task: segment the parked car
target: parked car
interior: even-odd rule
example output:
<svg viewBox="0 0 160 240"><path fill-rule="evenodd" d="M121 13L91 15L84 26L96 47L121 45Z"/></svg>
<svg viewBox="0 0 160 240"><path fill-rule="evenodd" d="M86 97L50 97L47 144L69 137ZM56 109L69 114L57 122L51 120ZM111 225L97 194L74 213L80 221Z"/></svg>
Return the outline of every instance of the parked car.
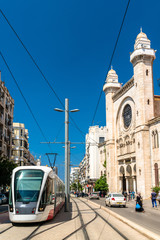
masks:
<svg viewBox="0 0 160 240"><path fill-rule="evenodd" d="M0 193L0 204L7 203L7 196L6 198L5 194Z"/></svg>
<svg viewBox="0 0 160 240"><path fill-rule="evenodd" d="M91 192L93 193L90 193L89 198L92 199L99 199L99 193L95 192Z"/></svg>
<svg viewBox="0 0 160 240"><path fill-rule="evenodd" d="M126 199L123 194L117 193L108 193L110 194L106 195L105 202L106 206L110 206L108 207L115 206L121 206L126 207Z"/></svg>

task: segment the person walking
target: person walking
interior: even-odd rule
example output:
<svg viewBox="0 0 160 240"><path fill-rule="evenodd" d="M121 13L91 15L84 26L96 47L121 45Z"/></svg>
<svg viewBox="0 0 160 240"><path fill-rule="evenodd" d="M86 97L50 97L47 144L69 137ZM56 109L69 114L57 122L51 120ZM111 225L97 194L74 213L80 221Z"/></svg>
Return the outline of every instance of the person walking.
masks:
<svg viewBox="0 0 160 240"><path fill-rule="evenodd" d="M159 203L160 206L160 191L159 191L157 196L157 200Z"/></svg>
<svg viewBox="0 0 160 240"><path fill-rule="evenodd" d="M140 193L137 193L136 202L136 206L135 210L139 212L145 212L143 206L143 201L142 197Z"/></svg>
<svg viewBox="0 0 160 240"><path fill-rule="evenodd" d="M152 206L154 209L154 205L157 209L156 195L155 190L154 192L154 188L151 194Z"/></svg>

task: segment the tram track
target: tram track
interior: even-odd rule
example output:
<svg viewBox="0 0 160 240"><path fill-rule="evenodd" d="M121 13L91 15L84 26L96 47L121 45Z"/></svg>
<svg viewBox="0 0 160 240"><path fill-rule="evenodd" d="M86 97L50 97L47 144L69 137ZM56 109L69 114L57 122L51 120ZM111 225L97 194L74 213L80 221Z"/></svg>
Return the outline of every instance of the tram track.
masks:
<svg viewBox="0 0 160 240"><path fill-rule="evenodd" d="M15 226L11 226L1 231L0 234L1 234L5 232L14 227Z"/></svg>
<svg viewBox="0 0 160 240"><path fill-rule="evenodd" d="M114 224L112 224L105 218L100 214L93 208L88 204L80 199L78 200L82 202L87 206L94 212L95 212L95 214L99 217L106 223L115 231L124 239L127 240L129 240L125 235L114 226L112 225Z"/></svg>
<svg viewBox="0 0 160 240"><path fill-rule="evenodd" d="M24 240L30 240L39 229L44 223L45 222L43 222L39 224L36 229L35 229L26 237L22 239Z"/></svg>
<svg viewBox="0 0 160 240"><path fill-rule="evenodd" d="M70 234L68 235L64 238L62 239L65 240L67 239L77 232L81 230L83 231L84 238L85 240L89 240L89 236L87 232L86 227L90 222L86 224L85 225L82 217L82 215L78 206L77 202L72 198L72 199L74 202L77 208L79 219L80 217L81 227L76 230ZM96 216L97 218L97 213Z"/></svg>

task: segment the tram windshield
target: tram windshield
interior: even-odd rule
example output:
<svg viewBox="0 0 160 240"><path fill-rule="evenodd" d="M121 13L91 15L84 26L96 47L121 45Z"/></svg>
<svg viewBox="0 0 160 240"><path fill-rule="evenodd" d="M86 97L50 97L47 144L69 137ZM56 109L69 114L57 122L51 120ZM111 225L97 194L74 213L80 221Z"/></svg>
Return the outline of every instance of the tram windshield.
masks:
<svg viewBox="0 0 160 240"><path fill-rule="evenodd" d="M30 170L19 170L15 175L15 182L14 186L15 192L15 202L23 202L27 203L32 202L36 202L38 199L39 194L43 178L44 172L40 170L28 169Z"/></svg>

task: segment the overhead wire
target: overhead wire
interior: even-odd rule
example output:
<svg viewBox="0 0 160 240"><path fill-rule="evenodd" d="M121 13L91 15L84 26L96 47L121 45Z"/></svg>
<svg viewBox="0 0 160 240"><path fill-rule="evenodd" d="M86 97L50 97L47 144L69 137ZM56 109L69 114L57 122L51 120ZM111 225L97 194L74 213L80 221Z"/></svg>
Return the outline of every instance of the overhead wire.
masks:
<svg viewBox="0 0 160 240"><path fill-rule="evenodd" d="M18 39L21 44L28 54L35 65L46 82L58 100L63 107L64 108L65 108L64 105L59 97L53 88L50 83L47 79L44 74L27 48L15 30L12 26L11 24L1 9L0 8L0 12L5 19L8 24ZM110 61L108 68L108 72L110 68L114 55L118 42L120 35L124 22L128 9L130 1L131 0L128 0L128 2L123 18L118 35L116 41L112 55ZM95 111L93 117L92 121L91 126L93 125L94 121L99 105L102 94L103 91L101 90L100 96L99 96ZM85 134L78 126L70 115L69 113L70 118L75 126L82 135L84 138ZM33 117L34 115L32 111L31 111L30 111ZM37 123L38 123L37 120L35 119ZM42 133L42 128L41 131L40 129L41 133ZM2 54L1 52L1 56L3 56ZM93 141L97 143L95 140ZM37 124L39 126L40 128L39 124Z"/></svg>
<svg viewBox="0 0 160 240"><path fill-rule="evenodd" d="M53 88L50 83L47 79L42 71L33 57L30 53L29 51L19 36L9 21L1 9L0 8L0 12L5 19L8 24L16 36L23 47L26 51L33 62L37 68L44 79L48 85L51 89L53 93L54 93L56 97L63 107L64 107L64 105L54 89Z"/></svg>
<svg viewBox="0 0 160 240"><path fill-rule="evenodd" d="M127 7L126 5L125 13L124 13L122 21L118 34L115 45L114 46L114 47L111 57L108 67L107 74L111 66L112 62L115 52L115 50L116 50L119 39L122 29L125 19L129 6L130 2L130 0L128 0ZM95 110L94 115L93 113L93 118L91 124L92 127L94 122L94 121L99 105L103 90L101 90L98 100ZM104 82L105 84L105 81Z"/></svg>
<svg viewBox="0 0 160 240"><path fill-rule="evenodd" d="M0 12L12 30L23 47L29 56L36 67L42 76L44 80L45 80L52 91L64 109L65 107L58 95L51 85L49 81L48 81L46 77L38 65L36 61L31 54L19 36L15 30L6 16L0 8ZM85 137L85 133L81 130L71 116L70 112L69 115L69 116L76 128L81 134L84 138Z"/></svg>
<svg viewBox="0 0 160 240"><path fill-rule="evenodd" d="M40 125L37 120L29 104L22 91L12 72L8 64L7 63L7 62L3 55L1 51L0 50L0 55L2 58L5 64L13 79L20 93L28 108L33 118L41 133L45 140L46 142L47 140L47 139L41 127L40 126ZM52 150L49 144L48 145L48 147L50 148L51 152Z"/></svg>

